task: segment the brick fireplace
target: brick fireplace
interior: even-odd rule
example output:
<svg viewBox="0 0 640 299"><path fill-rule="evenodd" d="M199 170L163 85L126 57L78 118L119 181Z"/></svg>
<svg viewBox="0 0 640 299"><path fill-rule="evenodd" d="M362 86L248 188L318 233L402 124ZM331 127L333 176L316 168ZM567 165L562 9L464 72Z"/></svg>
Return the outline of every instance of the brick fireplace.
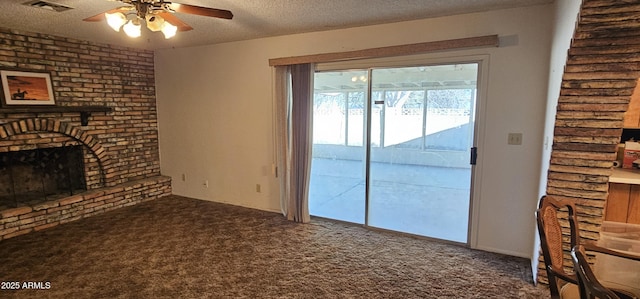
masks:
<svg viewBox="0 0 640 299"><path fill-rule="evenodd" d="M86 191L86 182L84 164L84 151L81 145L66 145L58 147L47 147L27 150L0 152L0 181L3 185L0 189L0 210L6 210L10 208L15 208L25 205L34 205L49 200L81 193Z"/></svg>
<svg viewBox="0 0 640 299"><path fill-rule="evenodd" d="M13 107L5 105L0 108L0 240L44 229L107 211L171 194L171 180L160 174L154 76L153 52L46 35L0 28L0 69L46 72L50 74L56 103L55 107Z"/></svg>

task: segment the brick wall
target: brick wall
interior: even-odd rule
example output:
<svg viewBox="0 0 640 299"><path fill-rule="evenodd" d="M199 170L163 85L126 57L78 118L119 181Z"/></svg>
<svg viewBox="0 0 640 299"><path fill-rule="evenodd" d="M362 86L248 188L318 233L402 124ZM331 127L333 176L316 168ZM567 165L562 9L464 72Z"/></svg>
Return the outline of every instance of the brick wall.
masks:
<svg viewBox="0 0 640 299"><path fill-rule="evenodd" d="M584 0L580 12L580 16L569 51L558 102L553 145L548 176L547 194L573 200L577 206L581 238L597 240L603 218L605 202L608 195L608 182L622 130L624 114L627 110L630 98L640 74L640 24L636 21L640 13L640 1L594 0ZM539 262L538 273L540 282L546 283L547 279L541 257ZM571 270L573 266L569 254L568 239L565 248L565 266Z"/></svg>
<svg viewBox="0 0 640 299"><path fill-rule="evenodd" d="M88 193L84 195L58 200L56 207L24 207L0 212L0 240L9 237L111 209L170 194L170 180L160 174L159 152L155 92L153 52L145 50L133 49L42 34L0 28L0 69L48 72L51 76L56 105L65 107L98 105L112 107L112 112L92 112L87 126L81 126L79 113L67 112L13 113L0 110L0 151L11 151L41 147L59 146L63 144L84 144ZM60 212L70 207L69 212Z"/></svg>
<svg viewBox="0 0 640 299"><path fill-rule="evenodd" d="M91 191L65 198L46 202L31 206L21 207L0 211L0 240L9 238L48 228L115 209L162 197L171 193L170 178L162 176L129 182L115 187L109 187Z"/></svg>

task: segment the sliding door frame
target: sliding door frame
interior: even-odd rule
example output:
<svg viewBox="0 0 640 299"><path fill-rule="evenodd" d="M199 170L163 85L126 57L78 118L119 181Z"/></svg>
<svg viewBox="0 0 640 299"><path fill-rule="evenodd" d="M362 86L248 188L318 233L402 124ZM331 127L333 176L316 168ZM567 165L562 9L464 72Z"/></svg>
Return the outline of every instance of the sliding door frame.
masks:
<svg viewBox="0 0 640 299"><path fill-rule="evenodd" d="M369 194L371 141L371 129L372 75L373 68L394 68L454 64L476 63L478 67L477 73L475 117L474 119L472 147L478 147L478 157L475 165L471 165L471 173L467 241L466 245L472 248L477 248L478 241L479 209L481 202L480 191L483 160L482 150L479 146L485 138L485 127L484 122L488 97L489 55L485 54L458 56L447 56L433 57L438 55L431 53L427 54L405 56L322 63L316 64L316 72L329 71L366 70L368 75L366 100L366 130L363 142L365 149L365 156L364 161L365 165L365 213L364 226L369 227Z"/></svg>
<svg viewBox="0 0 640 299"><path fill-rule="evenodd" d="M371 141L372 111L371 107L372 101L372 93L373 89L372 80L372 68L367 68L367 91L364 106L366 110L365 125L365 137L363 141L363 145L365 149L365 157L364 161L365 171L365 215L364 226L369 228L370 188L370 177L371 169L370 171L371 153Z"/></svg>

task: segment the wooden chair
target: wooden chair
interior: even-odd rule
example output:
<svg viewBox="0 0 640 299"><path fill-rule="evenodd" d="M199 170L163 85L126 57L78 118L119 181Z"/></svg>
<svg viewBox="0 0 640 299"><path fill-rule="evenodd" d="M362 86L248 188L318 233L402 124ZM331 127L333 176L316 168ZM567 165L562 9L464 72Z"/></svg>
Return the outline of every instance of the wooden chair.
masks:
<svg viewBox="0 0 640 299"><path fill-rule="evenodd" d="M593 272L581 247L579 245L572 248L571 253L572 259L574 264L574 268L577 274L580 296L581 299L591 299L595 298L608 299L621 299L618 295L611 290L605 287L598 281Z"/></svg>
<svg viewBox="0 0 640 299"><path fill-rule="evenodd" d="M600 247L592 243L583 243L580 238L577 218L575 204L570 201L562 199L557 199L547 196L543 196L540 201L536 215L538 230L540 237L542 251L552 299L580 298L580 291L578 285L578 278L574 272L566 272L563 264L564 256L562 230L558 216L558 210L567 210L567 220L569 224L570 248L580 245L587 250L636 260L640 260L640 256L630 255ZM629 292L612 289L620 298L634 298L634 296L629 296Z"/></svg>
<svg viewBox="0 0 640 299"><path fill-rule="evenodd" d="M579 294L577 278L574 273L568 273L563 266L564 255L562 247L563 242L561 225L558 219L557 211L563 208L567 208L569 225L570 225L570 246L573 247L580 243L576 226L575 207L573 203L565 200L558 200L544 195L540 200L536 216L542 251L552 299L569 298L579 298Z"/></svg>

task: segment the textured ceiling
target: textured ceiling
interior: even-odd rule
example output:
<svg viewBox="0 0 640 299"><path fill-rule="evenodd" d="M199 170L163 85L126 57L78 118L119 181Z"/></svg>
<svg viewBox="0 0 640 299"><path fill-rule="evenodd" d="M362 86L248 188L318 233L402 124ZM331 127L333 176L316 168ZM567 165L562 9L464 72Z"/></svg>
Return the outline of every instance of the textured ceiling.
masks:
<svg viewBox="0 0 640 299"><path fill-rule="evenodd" d="M21 5L31 0L1 0L0 5L0 27L43 33L98 42L139 48L154 49L203 45L281 35L369 25L499 9L550 3L554 0L184 0L174 1L180 3L231 10L235 17L229 20L177 13L175 15L195 29L191 31L178 33L173 39L165 40L160 32L154 33L143 28L141 38L132 39L111 29L103 22L82 22L83 19L117 7L123 6L122 2L103 0L45 0L54 3L72 7L71 10L60 12Z"/></svg>

